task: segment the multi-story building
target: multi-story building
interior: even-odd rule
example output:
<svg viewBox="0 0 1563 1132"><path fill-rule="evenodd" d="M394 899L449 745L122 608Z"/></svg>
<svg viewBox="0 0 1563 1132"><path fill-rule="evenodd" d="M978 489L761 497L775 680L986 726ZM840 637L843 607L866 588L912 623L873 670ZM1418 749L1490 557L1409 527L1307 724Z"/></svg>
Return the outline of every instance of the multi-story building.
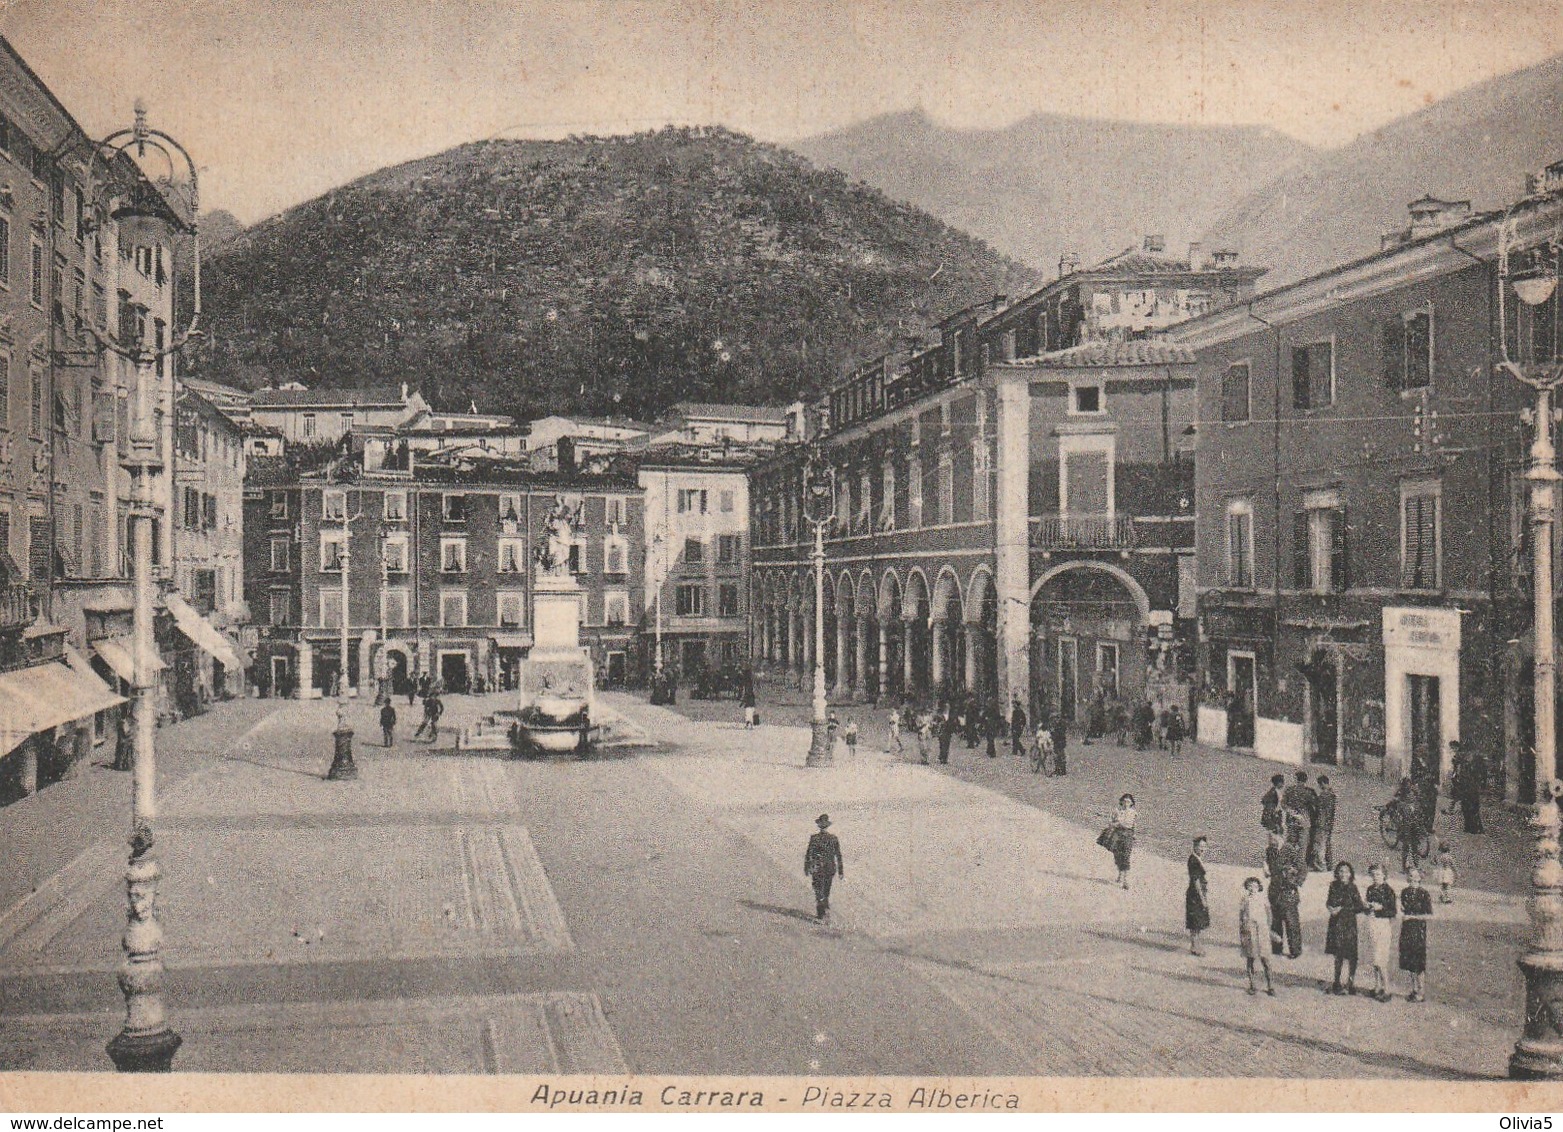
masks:
<svg viewBox="0 0 1563 1132"><path fill-rule="evenodd" d="M25 786L45 782L96 743L108 742L117 729L110 709L121 700L104 684L127 680L130 667L123 637L129 630L128 475L120 465L128 439L128 397L136 382L131 363L106 347L107 342L164 349L173 330L172 250L146 241L145 226L120 226L109 199L94 195L94 186L124 182L128 166L109 177L88 137L6 40L0 40L0 550L5 550L11 582L24 575L32 614L22 648L9 654L17 669L0 675L0 732L6 733L0 773ZM172 581L171 481L167 460L153 484L155 565L165 586ZM164 357L153 373L159 445L166 456L173 448L174 387L172 358ZM139 208L158 206L174 231L188 226L143 179L132 190ZM169 618L159 619L159 644L172 647L179 637Z"/></svg>
<svg viewBox="0 0 1563 1132"><path fill-rule="evenodd" d="M1247 297L1262 270L1219 258L1168 259L1152 237L1142 251L1128 251L1084 272L1066 262L1063 277L1013 304L1002 295L941 322L938 345L866 365L837 385L815 411L817 451L834 476L836 499L826 547L824 663L835 696L925 697L958 691L1005 699L1014 694L1073 716L1090 696L1177 695L1178 630L1193 623L1188 591L1192 476L1187 430L1193 421L1190 352L1154 340L1175 319ZM794 446L754 470L756 653L768 665L786 665L801 677L814 665L812 533L800 510L805 447Z"/></svg>
<svg viewBox="0 0 1563 1132"><path fill-rule="evenodd" d="M644 500L645 558L649 601L641 631L646 653L654 666L660 645L662 662L686 677L704 668L749 664L749 469L758 454L753 446L665 444L645 450L636 460Z"/></svg>
<svg viewBox="0 0 1563 1132"><path fill-rule="evenodd" d="M410 391L407 384L359 389L309 388L295 381L276 388L256 390L250 396L250 418L255 424L279 430L289 445L319 445L336 443L353 430L364 426L399 427L428 412L430 407L418 391Z"/></svg>
<svg viewBox="0 0 1563 1132"><path fill-rule="evenodd" d="M179 393L174 465L175 519L174 556L176 588L192 608L218 630L226 648L202 648L196 662L199 696L219 697L243 690L244 672L240 657L249 619L244 584L243 496L246 459L242 429L199 394L184 388ZM201 644L215 645L211 637L201 632Z"/></svg>
<svg viewBox="0 0 1563 1132"><path fill-rule="evenodd" d="M1523 517L1526 431L1520 420L1529 392L1499 368L1499 224L1507 219L1515 257L1554 239L1563 211L1558 194L1541 192L1502 214L1472 216L1464 203L1415 202L1412 227L1369 256L1177 327L1172 336L1197 351L1199 439L1196 479L1201 739L1278 760L1368 767L1390 778L1421 772L1448 773L1453 739L1486 756L1510 799L1529 797L1533 783L1529 550ZM1525 346L1542 359L1558 356L1559 298L1523 315ZM1520 303L1505 295L1509 335Z"/></svg>
<svg viewBox="0 0 1563 1132"><path fill-rule="evenodd" d="M678 443L702 445L722 444L757 445L773 445L789 439L802 407L796 405L793 410L753 405L680 402L674 404L650 431L649 442L652 446Z"/></svg>
<svg viewBox="0 0 1563 1132"><path fill-rule="evenodd" d="M536 473L518 462L451 451L416 461L415 472L394 466L395 437L370 434L363 443L388 449L365 461L358 456L312 468L285 459L254 461L246 495L246 578L259 635L255 677L268 694L319 695L332 689L342 666L343 580L346 576L347 672L350 685L362 690L385 678L397 691L427 673L453 691L515 687L519 661L531 647L532 557L552 508L563 504L581 520L570 566L587 589L581 638L605 683L627 679L635 632L643 606L642 539L642 494L631 472L600 475Z"/></svg>

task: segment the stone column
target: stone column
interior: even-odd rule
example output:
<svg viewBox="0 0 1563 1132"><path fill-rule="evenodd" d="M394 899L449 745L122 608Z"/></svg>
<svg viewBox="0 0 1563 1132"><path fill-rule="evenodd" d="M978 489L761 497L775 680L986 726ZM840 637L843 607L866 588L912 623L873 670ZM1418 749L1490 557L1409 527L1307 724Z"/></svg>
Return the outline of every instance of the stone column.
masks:
<svg viewBox="0 0 1563 1132"><path fill-rule="evenodd" d="M916 687L916 674L914 666L915 651L915 621L909 617L902 617L902 695L911 695Z"/></svg>
<svg viewBox="0 0 1563 1132"><path fill-rule="evenodd" d="M889 693L888 673L888 643L890 639L885 622L881 621L876 623L878 651L878 694L882 701Z"/></svg>
<svg viewBox="0 0 1563 1132"><path fill-rule="evenodd" d="M852 650L851 629L852 621L838 611L836 621L835 679L831 698L842 700L848 699L852 691L849 676L849 659Z"/></svg>
<svg viewBox="0 0 1563 1132"><path fill-rule="evenodd" d="M944 621L936 620L931 623L930 670L930 689L937 698L946 677L944 648L947 628Z"/></svg>
<svg viewBox="0 0 1563 1132"><path fill-rule="evenodd" d="M978 690L978 652L980 637L980 628L969 623L962 626L965 637L964 664L964 678L967 691L974 692Z"/></svg>
<svg viewBox="0 0 1563 1132"><path fill-rule="evenodd" d="M870 622L865 617L859 617L856 623L853 677L853 698L860 702L867 699L868 683L866 679L868 664L868 640L870 629Z"/></svg>
<svg viewBox="0 0 1563 1132"><path fill-rule="evenodd" d="M298 644L297 663L296 698L303 699L314 698L315 692L313 685L313 650L309 641L301 639Z"/></svg>
<svg viewBox="0 0 1563 1132"><path fill-rule="evenodd" d="M1028 370L1005 371L1001 366L996 386L995 490L993 500L994 511L996 623L995 627L996 695L1006 705L1016 694L1030 704L1030 619L1029 484L1030 398Z"/></svg>

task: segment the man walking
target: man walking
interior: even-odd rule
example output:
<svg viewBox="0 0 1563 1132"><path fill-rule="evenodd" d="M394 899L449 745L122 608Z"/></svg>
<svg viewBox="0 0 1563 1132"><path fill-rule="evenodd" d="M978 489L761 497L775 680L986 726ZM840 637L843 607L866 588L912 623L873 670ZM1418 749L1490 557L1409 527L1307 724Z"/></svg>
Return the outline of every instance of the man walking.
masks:
<svg viewBox="0 0 1563 1132"><path fill-rule="evenodd" d="M1285 787L1285 777L1281 774L1276 774L1271 777L1271 786L1262 799L1262 809L1261 826L1272 833L1281 834L1284 830L1284 819L1282 815L1282 793Z"/></svg>
<svg viewBox="0 0 1563 1132"><path fill-rule="evenodd" d="M384 747L388 748L392 747L394 729L397 721L397 714L393 705L387 699L380 713L380 725L383 733Z"/></svg>
<svg viewBox="0 0 1563 1132"><path fill-rule="evenodd" d="M1000 706L997 700L992 700L988 705L984 713L984 728L986 743L986 753L988 758L996 758L996 746L997 740L1003 729L1003 718Z"/></svg>
<svg viewBox="0 0 1563 1132"><path fill-rule="evenodd" d="M804 872L811 879L816 901L816 918L823 922L829 919L829 899L833 881L839 876L844 880L844 865L839 839L827 831L831 823L827 814L822 814L815 820L819 830L811 836L807 846L804 863Z"/></svg>
<svg viewBox="0 0 1563 1132"><path fill-rule="evenodd" d="M1051 733L1054 751L1054 767L1053 776L1066 776L1067 770L1066 745L1067 741L1067 725L1061 713L1054 717Z"/></svg>
<svg viewBox="0 0 1563 1132"><path fill-rule="evenodd" d="M1027 716L1019 695L1015 695L1013 699L1010 717L1010 728L1012 748L1012 753L1017 756L1022 754L1023 743L1027 728Z"/></svg>
<svg viewBox="0 0 1563 1132"><path fill-rule="evenodd" d="M1313 870L1331 872L1334 866L1332 840L1338 799L1330 784L1329 776L1321 774L1317 779L1318 787L1315 805L1315 817L1309 844L1310 866Z"/></svg>
<svg viewBox="0 0 1563 1132"><path fill-rule="evenodd" d="M953 706L946 710L939 727L939 764L948 764L951 742L957 730L957 722Z"/></svg>

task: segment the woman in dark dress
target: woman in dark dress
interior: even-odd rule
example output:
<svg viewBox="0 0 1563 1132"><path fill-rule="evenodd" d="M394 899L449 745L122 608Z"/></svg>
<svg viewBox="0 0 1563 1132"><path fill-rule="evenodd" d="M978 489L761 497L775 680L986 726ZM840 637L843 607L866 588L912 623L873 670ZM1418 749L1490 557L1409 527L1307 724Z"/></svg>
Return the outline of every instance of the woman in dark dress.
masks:
<svg viewBox="0 0 1563 1132"><path fill-rule="evenodd" d="M1412 990L1408 996L1410 1002L1425 1002L1425 985L1427 920L1434 912L1430 893L1422 884L1421 870L1414 866L1407 872L1408 883L1399 896L1403 920L1399 943L1399 968L1410 976Z"/></svg>
<svg viewBox="0 0 1563 1132"><path fill-rule="evenodd" d="M1353 866L1348 862L1338 862L1327 896L1326 903L1329 919L1325 952L1335 957L1333 985L1325 992L1336 995L1356 994L1354 983L1358 962L1358 941L1357 916L1368 910L1356 885ZM1346 985L1342 987L1341 976L1344 967L1348 972Z"/></svg>
<svg viewBox="0 0 1563 1132"><path fill-rule="evenodd" d="M1185 924L1190 936L1191 953L1199 957L1205 954L1198 942L1200 934L1210 926L1210 916L1208 904L1208 887L1206 871L1202 858L1208 841L1203 835L1194 839L1191 853L1187 862L1189 881L1185 901Z"/></svg>

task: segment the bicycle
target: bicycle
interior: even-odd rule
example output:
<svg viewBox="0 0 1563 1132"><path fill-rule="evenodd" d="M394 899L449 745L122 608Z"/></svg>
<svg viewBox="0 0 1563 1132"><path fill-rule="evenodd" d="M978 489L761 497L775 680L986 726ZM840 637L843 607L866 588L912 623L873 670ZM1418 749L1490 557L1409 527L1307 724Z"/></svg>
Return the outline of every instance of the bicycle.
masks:
<svg viewBox="0 0 1563 1132"><path fill-rule="evenodd" d="M1379 818L1379 831L1384 844L1390 849L1401 848L1402 836L1399 817L1400 805L1394 801L1375 808ZM1431 834L1417 825L1415 829L1416 842L1411 847L1417 860L1427 859L1431 852Z"/></svg>

